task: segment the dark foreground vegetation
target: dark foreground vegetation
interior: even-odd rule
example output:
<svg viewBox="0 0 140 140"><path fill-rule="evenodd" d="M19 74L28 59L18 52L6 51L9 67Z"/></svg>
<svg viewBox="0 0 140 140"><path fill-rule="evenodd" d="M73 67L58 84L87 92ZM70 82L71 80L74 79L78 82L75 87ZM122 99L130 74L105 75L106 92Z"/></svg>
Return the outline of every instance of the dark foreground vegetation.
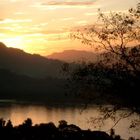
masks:
<svg viewBox="0 0 140 140"><path fill-rule="evenodd" d="M69 64L64 64L63 70L68 76L68 86L71 91L70 96L73 92L78 98L85 99L86 103L88 104L93 102L100 105L105 104L110 104L114 106L112 109L103 106L101 110L103 110L103 114L101 118L97 119L99 122L105 120L109 118L115 118L114 114L121 108L128 108L130 111L130 113L126 115L121 115L121 117L115 122L114 126L122 119L130 116L135 113L140 114L140 52L140 4L139 2L135 8L130 8L127 13L115 12L111 12L107 15L99 10L99 14L97 23L90 25L85 26L81 29L80 27L77 31L72 32L71 37L79 41L87 46L91 47L99 52L100 56L97 62L83 63L79 64L80 65L73 70ZM134 123L134 127L140 124L140 118L137 122L139 123ZM97 121L93 118L93 122Z"/></svg>
<svg viewBox="0 0 140 140"><path fill-rule="evenodd" d="M102 51L98 62L94 63L93 62L89 63L84 63L80 65L77 69L70 72L69 68L65 66L64 69L70 75L69 82L70 80L70 85L76 92L76 94L82 98L88 98L91 102L102 98L104 100L109 104L113 104L116 106L120 105L123 107L129 108L138 113L140 113L140 93L139 95L140 85L140 4L139 2L135 8L128 9L128 13L121 13L112 12L108 15L106 15L99 10L99 22L101 26L97 24L92 25L86 28L80 29L76 32L72 33L72 38L79 40L86 45Z"/></svg>
<svg viewBox="0 0 140 140"><path fill-rule="evenodd" d="M99 131L83 130L81 129L77 126L73 124L68 125L66 121L64 120L59 121L59 125L56 127L52 122L33 125L32 124L32 120L28 118L28 119L24 121L21 125L15 126L13 126L11 121L10 120L6 122L5 120L1 119L0 120L0 139L3 140L44 140L121 140L121 138L119 135L115 135L115 133L113 129L110 131L110 134L105 133L107 132ZM130 140L134 140L134 138L129 138Z"/></svg>

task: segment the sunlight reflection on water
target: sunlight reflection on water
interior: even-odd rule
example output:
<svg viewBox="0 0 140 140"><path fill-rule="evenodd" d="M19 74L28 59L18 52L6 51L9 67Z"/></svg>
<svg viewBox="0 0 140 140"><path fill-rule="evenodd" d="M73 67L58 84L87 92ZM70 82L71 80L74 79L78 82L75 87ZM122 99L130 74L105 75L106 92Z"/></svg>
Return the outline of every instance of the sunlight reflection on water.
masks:
<svg viewBox="0 0 140 140"><path fill-rule="evenodd" d="M36 105L18 105L14 104L12 105L4 106L0 106L0 118L4 118L6 120L10 119L13 123L13 125L17 125L22 123L25 119L30 118L32 119L33 123L34 124L45 123L50 122L50 121L55 123L57 126L59 120L66 120L69 124L71 123L75 124L79 126L83 129L90 129L94 130L93 124L89 123L87 123L87 120L91 117L96 117L99 115L99 111L97 107L98 106L95 106L89 107L82 111L82 114L80 108L75 106L71 107L65 107L59 106L55 107ZM131 121L132 117L120 121L118 125L115 127L116 133L116 134L120 134L123 138L127 138L131 136L135 136L135 138L140 138L139 130L135 131L130 130L128 129ZM110 120L109 119L106 123L100 130L104 130L105 131L109 129L113 124L114 123ZM132 116L135 117L137 116Z"/></svg>

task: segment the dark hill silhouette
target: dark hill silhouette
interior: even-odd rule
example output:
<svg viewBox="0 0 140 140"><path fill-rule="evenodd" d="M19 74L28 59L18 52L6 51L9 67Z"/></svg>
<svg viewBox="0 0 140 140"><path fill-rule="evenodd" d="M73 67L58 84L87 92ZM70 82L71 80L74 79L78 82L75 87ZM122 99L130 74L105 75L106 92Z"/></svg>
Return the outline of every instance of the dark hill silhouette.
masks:
<svg viewBox="0 0 140 140"><path fill-rule="evenodd" d="M65 94L65 88L64 86L65 80L56 78L46 78L42 79L29 77L24 75L19 75L9 71L9 70L0 69L0 86L1 84L0 93L0 100L10 100L28 102L33 103L31 102L38 103L36 102L43 103L54 103L55 100L55 103L63 102L69 100L69 101L72 99L66 97Z"/></svg>
<svg viewBox="0 0 140 140"><path fill-rule="evenodd" d="M48 55L47 58L64 61L68 62L79 61L88 61L95 62L97 59L97 54L92 52L85 51L79 50L64 50L66 51L50 54L52 55Z"/></svg>
<svg viewBox="0 0 140 140"><path fill-rule="evenodd" d="M37 54L31 54L27 53L22 50L14 48L10 48L6 47L6 45L2 43L0 43L0 69L7 69L18 74L29 75L27 76L36 77L56 77L60 76L60 69L63 62L56 60L54 60L48 59Z"/></svg>
<svg viewBox="0 0 140 140"><path fill-rule="evenodd" d="M57 60L51 60L36 54L31 54L27 53L22 50L14 48L10 48L6 47L6 45L2 43L0 43L0 86L1 84L0 93L0 99L9 100L36 102L47 103L62 103L74 102L75 100L73 96L67 98L65 94L66 93L65 89L66 89L65 85L66 81L63 75L65 75L61 72L61 68L64 63L64 62Z"/></svg>

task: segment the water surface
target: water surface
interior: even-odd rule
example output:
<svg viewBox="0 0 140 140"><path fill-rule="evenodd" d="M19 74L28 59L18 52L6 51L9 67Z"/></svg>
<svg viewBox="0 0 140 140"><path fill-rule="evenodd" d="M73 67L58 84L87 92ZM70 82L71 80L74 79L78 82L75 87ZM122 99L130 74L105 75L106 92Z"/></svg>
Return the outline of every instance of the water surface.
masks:
<svg viewBox="0 0 140 140"><path fill-rule="evenodd" d="M28 105L10 104L8 104L4 103L0 105L0 118L4 118L6 120L10 119L13 123L13 125L17 125L23 123L24 120L28 118L31 118L33 122L33 124L45 123L50 122L54 122L57 127L59 121L61 120L65 120L69 123L67 124L71 124L71 123L79 126L83 129L89 129L93 130L98 129L103 130L109 132L108 130L113 126L113 122L110 120L106 121L105 125L104 126L100 128L96 125L91 123L88 123L91 117L99 117L99 113L100 114L97 106L92 106L88 107L85 109L82 108L84 107L71 106L73 107L64 107L63 105L59 106L54 106L54 107L46 105ZM120 134L123 138L127 138L131 136L135 136L135 138L140 138L140 131L139 129L137 130L128 129L131 121L132 121L132 119L139 117L136 115L134 115L129 118L124 119L119 122L116 126L115 129L117 134ZM94 127L97 126L96 128Z"/></svg>

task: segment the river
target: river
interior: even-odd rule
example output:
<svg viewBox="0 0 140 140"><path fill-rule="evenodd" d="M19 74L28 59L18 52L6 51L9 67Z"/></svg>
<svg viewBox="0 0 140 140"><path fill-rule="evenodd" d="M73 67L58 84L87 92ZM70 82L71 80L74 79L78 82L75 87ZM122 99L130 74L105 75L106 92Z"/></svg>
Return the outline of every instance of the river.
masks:
<svg viewBox="0 0 140 140"><path fill-rule="evenodd" d="M113 125L113 121L109 120L107 120L105 124L101 127L99 128L97 124L96 125L90 122L89 121L91 117L98 117L101 115L97 106L93 106L87 107L85 110L83 107L71 106L65 107L67 106L59 105L52 106L46 105L25 105L10 103L12 104L2 103L4 104L0 104L0 118L2 118L6 120L10 119L12 122L14 126L15 126L22 123L25 119L30 118L32 119L34 125L35 124L51 122L54 122L57 127L59 121L61 120L65 120L69 123L67 124L74 124L80 126L82 129L101 130L108 132L110 131L108 131ZM131 136L133 136L136 138L140 138L140 129L138 129L138 128L134 130L129 128L131 122L134 118L138 118L139 116L135 114L135 115L132 116L128 118L121 120L115 127L115 133L121 135L122 138L126 139Z"/></svg>

